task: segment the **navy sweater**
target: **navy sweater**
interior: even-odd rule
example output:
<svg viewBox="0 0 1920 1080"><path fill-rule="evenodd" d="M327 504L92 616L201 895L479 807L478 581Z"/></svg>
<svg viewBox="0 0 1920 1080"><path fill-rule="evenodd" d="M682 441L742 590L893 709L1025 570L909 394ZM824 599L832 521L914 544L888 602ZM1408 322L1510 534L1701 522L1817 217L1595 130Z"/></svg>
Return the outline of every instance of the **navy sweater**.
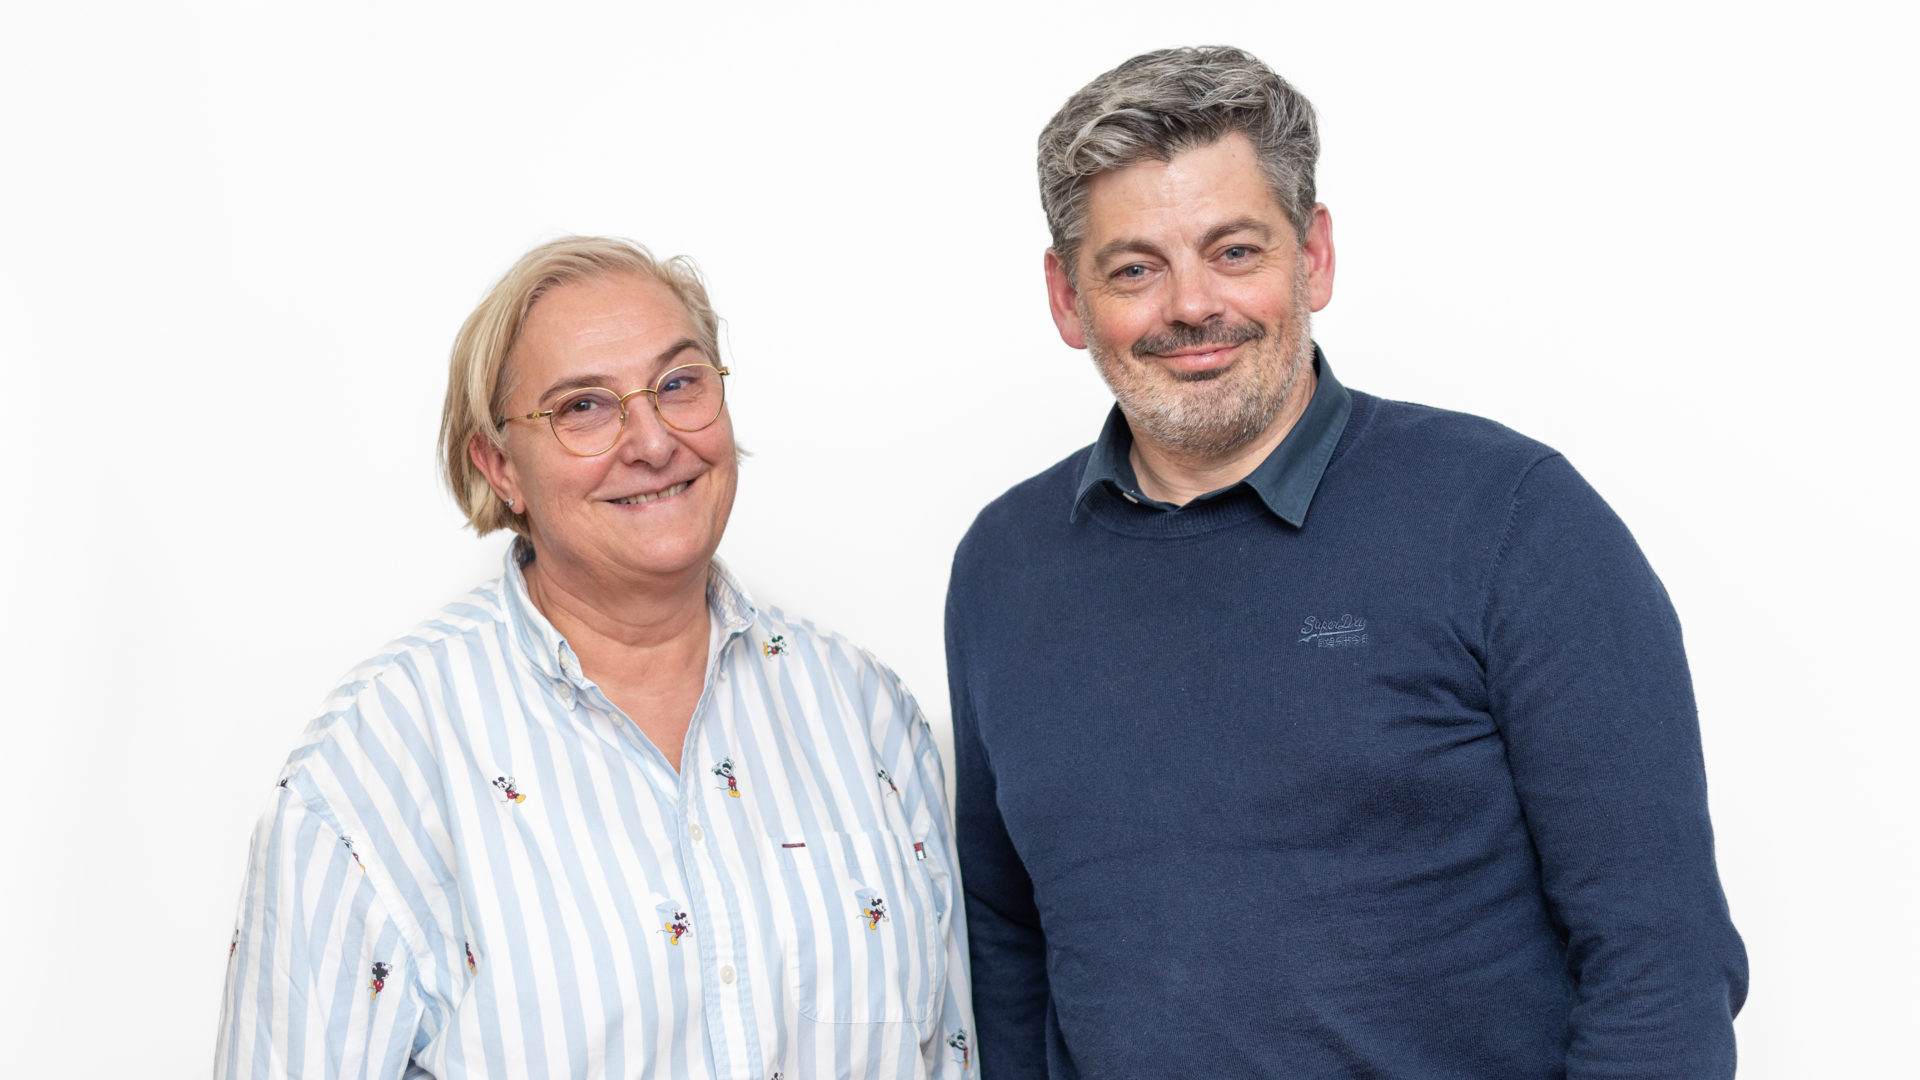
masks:
<svg viewBox="0 0 1920 1080"><path fill-rule="evenodd" d="M983 511L956 553L946 615L958 778L958 842L967 902L980 1059L986 1077L1352 1077L1511 1080L1557 1077L1731 1077L1735 1063L1731 1022L1745 995L1746 963L1715 872L1699 737L1679 626L1664 591L1619 519L1557 453L1486 420L1353 394L1352 412L1299 529L1277 518L1247 487L1170 513L1129 503L1103 483L1069 521L1087 449L1010 491Z"/></svg>

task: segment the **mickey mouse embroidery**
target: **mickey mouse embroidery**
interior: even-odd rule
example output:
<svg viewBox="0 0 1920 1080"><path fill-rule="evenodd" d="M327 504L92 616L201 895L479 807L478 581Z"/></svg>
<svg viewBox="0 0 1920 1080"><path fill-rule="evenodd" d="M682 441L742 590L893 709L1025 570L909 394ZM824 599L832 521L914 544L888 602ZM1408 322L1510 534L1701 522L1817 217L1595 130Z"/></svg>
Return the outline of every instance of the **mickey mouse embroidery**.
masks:
<svg viewBox="0 0 1920 1080"><path fill-rule="evenodd" d="M722 778L723 784L721 788L731 797L736 798L740 797L738 786L731 757L727 757L710 769L713 774Z"/></svg>
<svg viewBox="0 0 1920 1080"><path fill-rule="evenodd" d="M958 1029L946 1040L947 1044L955 1050L955 1060L960 1064L963 1071L969 1070L970 1064L970 1048L965 1029Z"/></svg>
<svg viewBox="0 0 1920 1080"><path fill-rule="evenodd" d="M656 912L664 916L662 933L668 934L670 944L677 946L682 938L691 932L689 914L680 908L677 902L669 901L656 905Z"/></svg>
<svg viewBox="0 0 1920 1080"><path fill-rule="evenodd" d="M890 921L884 898L874 890L864 887L856 891L855 895L860 904L860 917L866 920L868 930L877 930L878 924L883 921Z"/></svg>

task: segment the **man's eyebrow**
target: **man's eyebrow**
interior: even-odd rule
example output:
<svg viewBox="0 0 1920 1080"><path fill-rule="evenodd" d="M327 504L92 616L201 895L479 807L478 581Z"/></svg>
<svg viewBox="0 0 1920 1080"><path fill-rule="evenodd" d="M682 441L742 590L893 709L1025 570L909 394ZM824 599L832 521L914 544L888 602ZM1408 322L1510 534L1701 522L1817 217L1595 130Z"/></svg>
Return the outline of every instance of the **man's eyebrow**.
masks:
<svg viewBox="0 0 1920 1080"><path fill-rule="evenodd" d="M535 403L543 407L557 395L582 388L597 387L612 390L616 393L623 392L612 385L612 376L602 373L587 373L562 379L550 386ZM657 355L654 362L656 366L662 368L689 349L704 351L699 342L692 337L678 339Z"/></svg>
<svg viewBox="0 0 1920 1080"><path fill-rule="evenodd" d="M1274 231L1269 224L1253 217L1243 217L1214 226L1202 237L1201 248L1209 247L1228 236L1244 232L1252 233L1264 243L1272 242ZM1123 254L1136 254L1161 257L1162 253L1157 245L1140 238L1120 238L1105 245L1094 253L1094 260L1098 265Z"/></svg>
<svg viewBox="0 0 1920 1080"><path fill-rule="evenodd" d="M1214 227L1204 235L1201 246L1209 247L1228 236L1243 232L1253 233L1264 243L1272 241L1273 229L1267 223L1253 217L1244 217Z"/></svg>
<svg viewBox="0 0 1920 1080"><path fill-rule="evenodd" d="M1124 254L1138 254L1158 257L1163 254L1157 246L1143 239L1131 238L1121 238L1108 243L1096 251L1093 256L1096 265L1104 263L1117 256Z"/></svg>

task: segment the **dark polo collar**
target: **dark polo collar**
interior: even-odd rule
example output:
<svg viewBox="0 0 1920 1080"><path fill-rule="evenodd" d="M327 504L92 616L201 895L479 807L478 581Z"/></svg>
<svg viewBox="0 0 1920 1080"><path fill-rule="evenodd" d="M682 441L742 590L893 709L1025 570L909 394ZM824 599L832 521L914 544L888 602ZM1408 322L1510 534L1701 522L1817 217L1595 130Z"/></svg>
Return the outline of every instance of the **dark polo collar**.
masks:
<svg viewBox="0 0 1920 1080"><path fill-rule="evenodd" d="M1315 491L1349 418L1352 406L1350 392L1338 381L1316 343L1313 360L1318 381L1311 401L1284 439L1252 473L1236 483L1199 496L1189 506L1207 502L1246 486L1251 487L1272 513L1297 528L1303 524ZM1175 513L1183 508L1147 497L1142 493L1128 456L1133 442L1131 429L1117 404L1110 412L1100 436L1094 444L1070 513L1070 521L1078 521L1088 493L1098 484L1107 484L1120 496L1143 507Z"/></svg>

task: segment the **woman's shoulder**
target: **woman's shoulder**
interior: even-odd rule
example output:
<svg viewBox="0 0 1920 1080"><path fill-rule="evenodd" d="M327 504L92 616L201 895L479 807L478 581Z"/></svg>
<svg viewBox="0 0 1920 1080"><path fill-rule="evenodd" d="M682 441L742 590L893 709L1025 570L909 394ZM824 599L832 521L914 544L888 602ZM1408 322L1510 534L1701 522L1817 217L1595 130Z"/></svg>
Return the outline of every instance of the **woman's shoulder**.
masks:
<svg viewBox="0 0 1920 1080"><path fill-rule="evenodd" d="M514 632L504 582L497 577L446 603L437 611L350 668L326 696L287 763L288 774L323 747L390 743L396 738L408 738L450 708L456 708L462 695L447 695L449 683L465 683L495 675L514 649Z"/></svg>
<svg viewBox="0 0 1920 1080"><path fill-rule="evenodd" d="M508 622L507 599L503 580L495 577L442 606L439 610L352 667L328 695L328 704L361 696L370 687L386 681L415 678L423 670L440 666L448 649L458 644L477 642L504 629Z"/></svg>
<svg viewBox="0 0 1920 1080"><path fill-rule="evenodd" d="M896 725L924 724L924 714L915 697L895 670L873 651L834 630L773 605L753 607L742 635L745 639L733 662L788 669L783 682L821 710L863 720L868 727L890 728Z"/></svg>

